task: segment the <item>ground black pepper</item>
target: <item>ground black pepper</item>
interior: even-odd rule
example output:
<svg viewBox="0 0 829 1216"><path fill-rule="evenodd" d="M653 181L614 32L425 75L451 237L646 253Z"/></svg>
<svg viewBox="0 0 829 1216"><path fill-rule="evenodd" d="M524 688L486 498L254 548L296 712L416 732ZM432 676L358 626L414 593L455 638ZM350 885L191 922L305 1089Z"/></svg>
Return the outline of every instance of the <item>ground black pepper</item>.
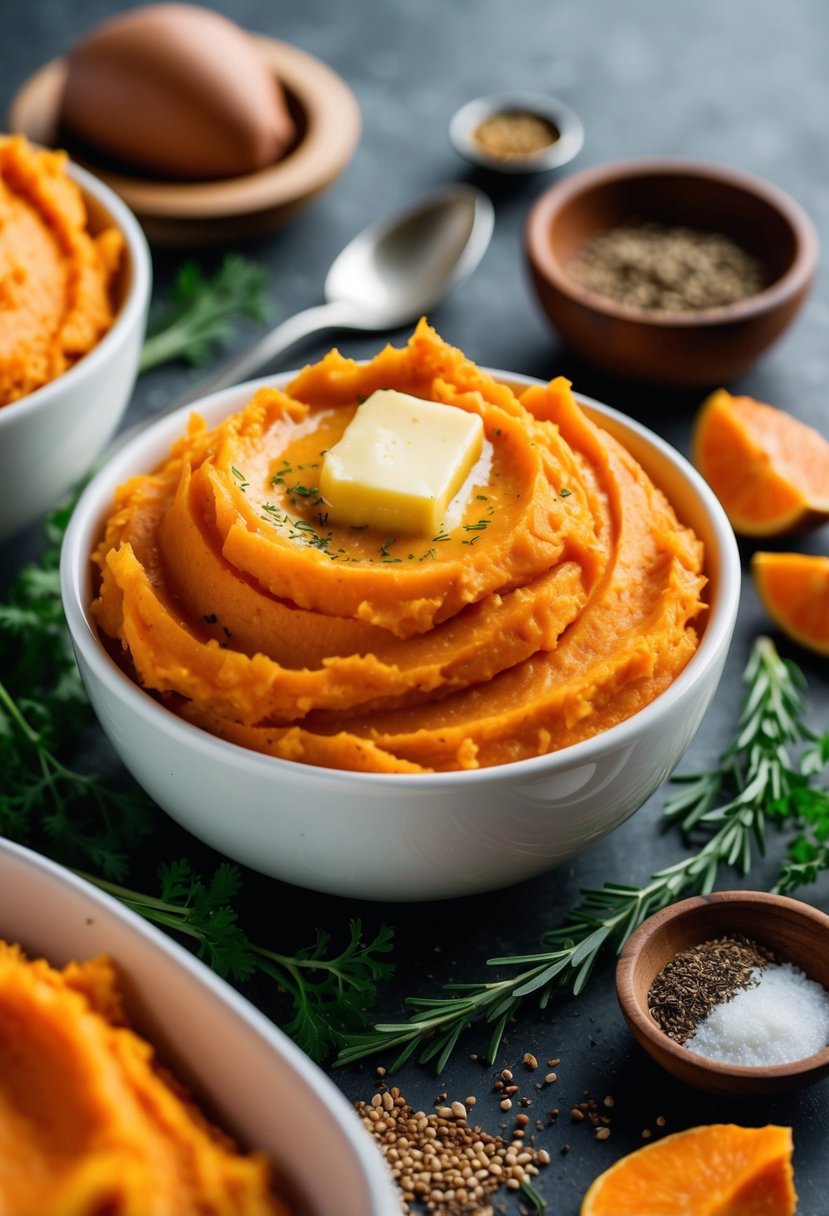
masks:
<svg viewBox="0 0 829 1216"><path fill-rule="evenodd" d="M570 274L583 286L595 293L634 307L657 311L687 312L727 306L758 293L765 287L765 271L759 260L725 234L678 226L630 221L587 240L568 268Z"/></svg>
<svg viewBox="0 0 829 1216"><path fill-rule="evenodd" d="M713 939L678 953L655 977L648 994L648 1005L652 1016L662 1030L678 1043L684 1044L713 1007L730 999L739 989L751 986L753 970L777 961L773 953L758 943L741 935Z"/></svg>

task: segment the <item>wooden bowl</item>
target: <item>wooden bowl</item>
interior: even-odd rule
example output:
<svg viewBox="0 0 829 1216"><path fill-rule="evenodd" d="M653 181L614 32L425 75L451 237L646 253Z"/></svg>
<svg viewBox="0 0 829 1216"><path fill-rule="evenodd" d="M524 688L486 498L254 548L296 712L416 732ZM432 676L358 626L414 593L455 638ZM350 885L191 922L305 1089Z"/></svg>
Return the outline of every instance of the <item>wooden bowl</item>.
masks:
<svg viewBox="0 0 829 1216"><path fill-rule="evenodd" d="M282 85L299 133L296 143L281 159L257 172L212 182L179 182L130 175L119 168L96 158L90 149L77 147L59 128L58 117L66 73L65 61L57 58L44 66L22 86L9 107L9 129L45 146L65 146L73 158L110 186L138 217L149 240L154 244L183 246L224 242L257 235L286 223L333 183L351 160L362 128L358 103L348 84L326 65L300 49L265 36L251 35L260 55Z"/></svg>
<svg viewBox="0 0 829 1216"><path fill-rule="evenodd" d="M829 991L829 916L802 901L762 892L734 891L689 898L651 916L632 934L621 952L616 971L617 998L628 1026L643 1049L660 1065L683 1082L714 1093L742 1096L776 1093L812 1084L829 1074L829 1047L795 1062L759 1067L731 1065L702 1057L677 1043L661 1030L648 1010L648 993L657 974L679 952L724 935L741 934L768 948L782 961L792 963Z"/></svg>
<svg viewBox="0 0 829 1216"><path fill-rule="evenodd" d="M738 376L783 333L805 301L814 279L818 257L818 238L810 220L798 204L778 188L758 178L724 166L679 157L620 161L577 173L543 193L530 212L525 231L525 248L535 292L544 312L565 343L598 366L630 378L678 387L724 385ZM758 294L731 305L696 312L666 313L625 305L586 289L567 270L585 240L632 219L716 231L732 238L764 264L768 286Z"/></svg>

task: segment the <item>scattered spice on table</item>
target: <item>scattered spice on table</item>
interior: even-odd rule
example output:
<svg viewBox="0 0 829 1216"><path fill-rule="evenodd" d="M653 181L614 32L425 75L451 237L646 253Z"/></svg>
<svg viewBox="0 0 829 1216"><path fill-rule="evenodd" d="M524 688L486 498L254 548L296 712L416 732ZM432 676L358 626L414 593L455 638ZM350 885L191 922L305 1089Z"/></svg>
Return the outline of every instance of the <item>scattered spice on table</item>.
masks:
<svg viewBox="0 0 829 1216"><path fill-rule="evenodd" d="M829 1045L829 992L790 962L778 960L770 950L744 937L724 937L701 944L677 955L656 977L649 994L649 1006L656 1022L676 1041L709 1059L737 1065L763 1067L798 1061Z"/></svg>
<svg viewBox="0 0 829 1216"><path fill-rule="evenodd" d="M355 1106L365 1126L375 1138L400 1189L403 1213L412 1213L412 1205L422 1205L429 1211L448 1216L477 1213L499 1189L519 1190L530 1185L534 1176L550 1161L549 1153L525 1143L523 1128L517 1127L511 1140L485 1132L478 1125L469 1125L467 1104L457 1101L440 1106L435 1112L415 1111L406 1101L397 1086L375 1093L369 1102L358 1101Z"/></svg>
<svg viewBox="0 0 829 1216"><path fill-rule="evenodd" d="M759 293L767 283L762 263L732 238L722 233L654 222L639 222L631 220L587 239L567 269L573 278L590 291L629 306L661 312L688 312L728 306Z"/></svg>
<svg viewBox="0 0 829 1216"><path fill-rule="evenodd" d="M561 133L551 121L530 111L516 110L505 110L489 116L478 124L472 132L472 139L484 153L496 159L509 161L529 157L547 149L557 142Z"/></svg>

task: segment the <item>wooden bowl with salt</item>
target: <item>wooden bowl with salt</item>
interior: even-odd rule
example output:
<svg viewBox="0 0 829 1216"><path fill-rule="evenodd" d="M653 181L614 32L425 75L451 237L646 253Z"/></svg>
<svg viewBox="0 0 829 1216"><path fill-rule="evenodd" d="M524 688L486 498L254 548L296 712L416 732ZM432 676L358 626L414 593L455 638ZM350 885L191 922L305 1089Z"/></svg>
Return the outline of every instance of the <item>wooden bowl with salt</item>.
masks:
<svg viewBox="0 0 829 1216"><path fill-rule="evenodd" d="M679 1042L660 1027L648 1003L654 982L679 954L723 938L747 939L781 964L790 964L824 989L829 1003L829 916L802 901L763 892L735 891L692 897L654 914L631 935L619 958L616 974L617 997L627 1025L642 1048L662 1067L683 1082L710 1092L744 1097L782 1092L813 1084L829 1074L829 1041L821 1049L785 1063L737 1064L702 1055Z"/></svg>

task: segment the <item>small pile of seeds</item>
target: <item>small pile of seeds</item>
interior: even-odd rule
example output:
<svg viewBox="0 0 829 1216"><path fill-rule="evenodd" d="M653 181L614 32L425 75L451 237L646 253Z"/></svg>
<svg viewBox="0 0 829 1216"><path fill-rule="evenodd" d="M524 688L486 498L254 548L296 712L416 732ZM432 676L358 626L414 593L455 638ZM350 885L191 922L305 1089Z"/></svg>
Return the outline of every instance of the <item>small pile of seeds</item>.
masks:
<svg viewBox="0 0 829 1216"><path fill-rule="evenodd" d="M777 961L773 953L761 945L741 935L733 935L710 940L678 953L655 977L648 994L648 1007L655 1021L666 1034L680 1044L685 1044L713 1008L727 1001L737 992L756 983L755 970Z"/></svg>
<svg viewBox="0 0 829 1216"><path fill-rule="evenodd" d="M761 262L728 236L720 233L650 222L642 223L631 221L588 239L567 269L582 286L595 293L633 307L663 312L688 312L728 306L760 292L765 287L765 273Z"/></svg>
<svg viewBox="0 0 829 1216"><path fill-rule="evenodd" d="M493 158L507 161L529 157L546 149L559 140L560 134L555 125L542 116L526 111L502 111L487 117L472 131L472 138L482 151Z"/></svg>
<svg viewBox="0 0 829 1216"><path fill-rule="evenodd" d="M486 1201L501 1187L518 1190L532 1179L551 1160L547 1151L524 1144L522 1128L517 1128L511 1142L468 1124L468 1108L475 1100L455 1101L432 1112L416 1111L407 1103L397 1087L374 1094L369 1102L356 1102L356 1108L366 1127L376 1139L401 1190L403 1213L412 1213L414 1204L446 1216L481 1216L490 1209Z"/></svg>

